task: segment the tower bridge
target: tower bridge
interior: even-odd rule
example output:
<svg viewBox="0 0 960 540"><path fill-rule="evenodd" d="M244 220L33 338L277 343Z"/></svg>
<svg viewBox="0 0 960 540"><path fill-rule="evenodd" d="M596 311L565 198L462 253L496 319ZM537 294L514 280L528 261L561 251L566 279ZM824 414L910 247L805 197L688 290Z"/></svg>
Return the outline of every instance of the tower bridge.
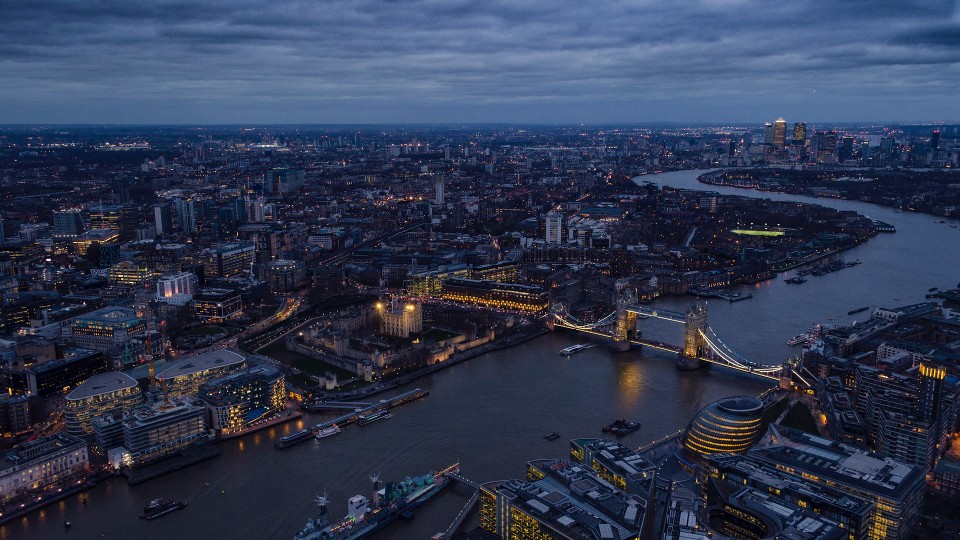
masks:
<svg viewBox="0 0 960 540"><path fill-rule="evenodd" d="M593 335L609 340L611 351L627 351L633 346L648 347L675 354L678 369L697 369L707 362L786 384L795 384L808 387L815 383L815 378L801 367L798 360L790 359L779 365L767 365L750 360L724 342L708 324L708 311L706 305L698 303L690 307L685 313L639 304L631 289L624 289L619 294L615 311L594 322L586 322L574 317L562 303L551 306L550 318L553 328L563 328ZM680 345L643 338L639 322L651 318L683 325L683 340Z"/></svg>

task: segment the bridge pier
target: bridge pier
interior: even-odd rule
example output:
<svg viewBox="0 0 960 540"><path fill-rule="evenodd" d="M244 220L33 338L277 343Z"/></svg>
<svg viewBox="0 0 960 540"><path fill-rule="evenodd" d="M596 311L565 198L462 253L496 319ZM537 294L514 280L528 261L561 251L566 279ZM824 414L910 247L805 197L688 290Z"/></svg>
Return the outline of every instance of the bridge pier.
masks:
<svg viewBox="0 0 960 540"><path fill-rule="evenodd" d="M706 349L706 341L703 334L707 326L707 311L706 306L698 304L687 311L684 327L684 347L682 352L678 355L676 363L677 368L683 370L692 370L700 368L703 364L700 358L704 356Z"/></svg>
<svg viewBox="0 0 960 540"><path fill-rule="evenodd" d="M680 370L695 370L703 367L703 363L698 357L689 357L682 353L678 353L676 360L676 367Z"/></svg>

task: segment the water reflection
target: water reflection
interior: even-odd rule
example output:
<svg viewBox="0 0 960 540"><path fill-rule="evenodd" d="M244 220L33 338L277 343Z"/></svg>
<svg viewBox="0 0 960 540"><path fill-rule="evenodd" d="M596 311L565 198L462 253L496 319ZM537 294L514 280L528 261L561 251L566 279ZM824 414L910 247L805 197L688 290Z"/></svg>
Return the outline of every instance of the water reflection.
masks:
<svg viewBox="0 0 960 540"><path fill-rule="evenodd" d="M644 384L643 375L641 367L636 360L621 360L616 363L616 374L618 382L618 390L619 404L621 409L627 409L633 406L641 397Z"/></svg>

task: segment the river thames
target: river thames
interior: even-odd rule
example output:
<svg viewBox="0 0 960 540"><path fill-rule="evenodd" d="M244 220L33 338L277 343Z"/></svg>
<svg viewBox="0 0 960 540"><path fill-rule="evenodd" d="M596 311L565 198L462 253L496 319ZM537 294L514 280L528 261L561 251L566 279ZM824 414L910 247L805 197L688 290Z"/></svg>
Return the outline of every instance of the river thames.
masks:
<svg viewBox="0 0 960 540"><path fill-rule="evenodd" d="M641 422L643 428L621 440L634 448L683 428L699 409L717 398L738 394L757 395L774 383L715 367L695 372L678 372L667 354L639 352L611 353L599 346L567 358L557 353L562 348L586 339L559 331L512 348L490 353L408 384L429 390L431 396L396 410L393 418L363 427L351 426L336 436L278 451L272 446L275 438L325 417L310 414L301 421L221 444L223 456L134 487L113 478L85 493L85 505L77 495L0 528L0 539L39 538L251 538L290 538L314 512L313 498L326 491L333 517L344 515L348 496L370 492L369 474L379 473L386 480L415 475L460 461L463 476L479 482L524 476L526 460L567 455L569 438L601 436L600 427L619 417ZM859 259L863 264L791 286L783 282L792 272L747 288L754 298L737 303L709 302L709 325L732 347L757 362L775 364L800 351L788 347L785 340L819 322L847 323L856 318L846 312L864 306L894 306L923 301L929 287L952 288L960 278L960 230L936 222L939 218L860 203L701 185L695 180L700 171L684 171L637 178L668 186L783 200L795 200L855 211L897 226L897 234L883 234L842 255L847 261ZM426 538L445 529L469 495L456 487L417 510L414 521L394 524L375 538L392 539ZM137 519L146 501L156 497L188 500L189 507L151 523ZM653 336L678 337L679 329L653 325L643 330ZM689 297L660 300L656 305L681 309L692 301ZM544 434L558 432L561 439L547 443Z"/></svg>

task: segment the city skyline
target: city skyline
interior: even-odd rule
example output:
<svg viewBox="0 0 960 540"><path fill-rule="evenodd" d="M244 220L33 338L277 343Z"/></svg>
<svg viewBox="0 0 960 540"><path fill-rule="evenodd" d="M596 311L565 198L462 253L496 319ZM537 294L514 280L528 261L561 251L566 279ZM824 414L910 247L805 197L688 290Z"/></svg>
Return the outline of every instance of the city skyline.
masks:
<svg viewBox="0 0 960 540"><path fill-rule="evenodd" d="M848 2L838 6L809 0L771 10L756 2L713 0L666 5L638 2L612 2L582 6L546 6L535 2L474 5L445 2L374 2L263 5L243 2L134 6L122 3L32 5L0 2L0 13L12 23L0 39L0 97L6 104L0 123L227 124L303 124L486 123L585 124L674 122L685 123L760 123L780 116L814 123L868 121L939 124L960 117L953 91L959 81L960 2Z"/></svg>

